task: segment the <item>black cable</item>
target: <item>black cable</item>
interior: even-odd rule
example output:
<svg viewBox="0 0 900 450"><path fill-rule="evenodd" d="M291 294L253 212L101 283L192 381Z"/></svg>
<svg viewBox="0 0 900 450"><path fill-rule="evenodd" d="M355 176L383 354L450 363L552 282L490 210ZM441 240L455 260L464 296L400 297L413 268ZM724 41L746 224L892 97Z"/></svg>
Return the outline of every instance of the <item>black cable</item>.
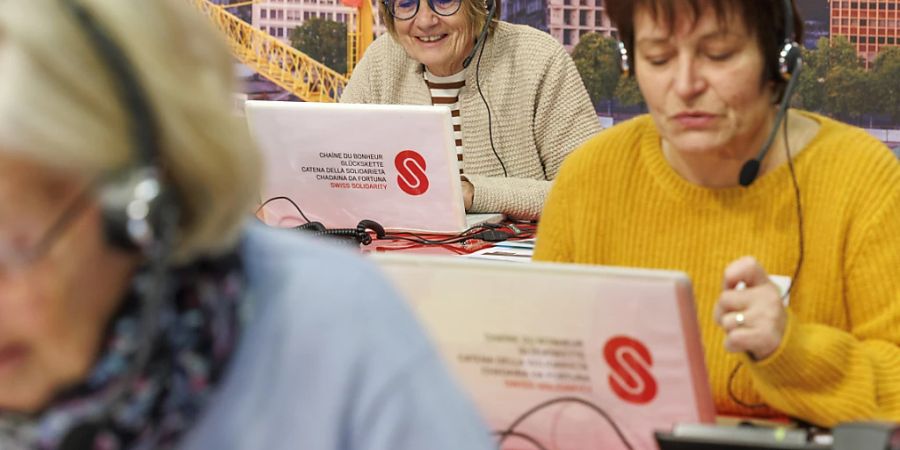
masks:
<svg viewBox="0 0 900 450"><path fill-rule="evenodd" d="M523 230L513 225L508 225L488 223L484 223L469 228L458 234L439 239L431 239L419 234L411 232L390 234L387 234L378 238L380 240L400 240L414 243L422 245L443 245L459 243L472 239L483 240L489 242L500 242L508 239L531 234L532 230ZM509 228L512 232L501 231L502 228Z"/></svg>
<svg viewBox="0 0 900 450"><path fill-rule="evenodd" d="M412 241L416 240L425 245L434 244L438 245L449 243L445 241L456 241L460 239L464 240L471 238L480 232L495 228L495 224L479 224L471 227L455 235L453 235L439 239L431 239L419 234L412 232L397 233L392 235L386 235L380 239L395 239Z"/></svg>
<svg viewBox="0 0 900 450"><path fill-rule="evenodd" d="M743 366L743 362L738 362L734 367L729 375L727 382L727 392L731 400L740 406L749 409L759 409L767 407L767 404L763 403L747 403L738 398L733 389L733 382L739 370Z"/></svg>
<svg viewBox="0 0 900 450"><path fill-rule="evenodd" d="M450 236L445 238L434 240L432 241L436 242L450 239L454 239L465 236L488 227L486 224L482 224L473 226L455 235ZM412 236L413 238L420 239L424 241L429 241L430 239L421 234L413 232L402 232L400 233L395 233L395 235L386 235L383 239L394 239L397 235L401 235L407 237Z"/></svg>
<svg viewBox="0 0 900 450"><path fill-rule="evenodd" d="M141 316L139 326L142 331L140 335L142 339L154 342L150 337L158 337L161 320L160 316L163 306L172 293L168 275L168 271L177 239L180 215L180 211L176 208L164 208L160 211L159 224L160 229L159 238L148 250L148 268L154 281L144 288L147 292L141 307L146 311ZM141 345L136 353L135 358L135 370L126 378L127 382L123 384L123 389L131 389L134 383L139 379L140 369L148 364L153 351L157 350L156 345Z"/></svg>
<svg viewBox="0 0 900 450"><path fill-rule="evenodd" d="M433 240L417 238L413 238L402 236L385 236L385 239L394 239L417 243L421 245L443 245L459 243L471 240L482 240L488 242L502 242L514 236L512 234L496 230L485 230L470 235L454 237L443 240Z"/></svg>
<svg viewBox="0 0 900 450"><path fill-rule="evenodd" d="M284 196L277 196L268 199L263 202L257 209L255 213L258 214L265 206L274 201L279 200L285 200L291 203L299 213L306 223L311 223L310 219L308 219L301 209L298 204L288 197Z"/></svg>
<svg viewBox="0 0 900 450"><path fill-rule="evenodd" d="M788 130L787 123L784 124L784 142L788 161L788 165L794 189L796 202L796 208L798 223L798 247L799 251L798 260L791 282L786 292L782 297L783 302L789 296L797 282L805 256L804 231L804 224L801 201L801 194L792 159L791 154L788 137Z"/></svg>
<svg viewBox="0 0 900 450"><path fill-rule="evenodd" d="M498 224L486 223L471 227L458 234L441 239L430 239L420 234L412 233L389 234L378 236L375 240L397 240L406 241L422 245L442 245L459 243L471 239L478 239L490 242L498 242L517 236L522 233L508 233L496 230L505 226ZM266 200L257 208L256 213L262 210L265 206L274 201L285 200L292 204L307 224L318 224L318 222L312 222L303 212L297 203L285 196L276 196ZM358 235L351 229L347 229L345 233L340 230L314 228L311 230L321 235ZM295 228L305 227L305 224Z"/></svg>
<svg viewBox="0 0 900 450"><path fill-rule="evenodd" d="M476 63L476 88L487 110L489 135L489 139L492 151L500 164L504 174L504 177L509 177L507 170L504 163L496 150L494 143L492 129L492 115L487 101L482 91L480 84L480 65L486 42L481 44L478 60Z"/></svg>
<svg viewBox="0 0 900 450"><path fill-rule="evenodd" d="M788 136L788 119L782 122L783 128L783 138L788 165L796 200L796 210L798 222L798 260L789 286L781 298L783 303L789 296L797 282L804 259L805 252L803 214L802 215L801 195L791 154ZM745 408L752 409L757 409L767 407L766 403L747 403L739 399L733 391L733 382L736 377L737 373L742 366L742 362L738 362L730 374L727 383L727 392L732 401Z"/></svg>
<svg viewBox="0 0 900 450"><path fill-rule="evenodd" d="M539 450L547 450L547 448L545 447L536 439L527 434L519 432L506 432L496 431L491 434L498 436L502 439L504 439L509 436L513 437L520 438L528 442Z"/></svg>
<svg viewBox="0 0 900 450"><path fill-rule="evenodd" d="M367 245L372 242L371 236L367 232L349 228L345 229L331 229L324 228L320 229L311 229L307 232L310 237L319 237L332 238L340 240L344 240L361 245Z"/></svg>
<svg viewBox="0 0 900 450"><path fill-rule="evenodd" d="M477 239L494 242L498 242L512 237L512 235L504 232L490 229L484 231L480 226L471 228L463 233L442 239L429 239L413 233L409 233L390 235L386 235L379 239L390 240L399 240L411 242L423 245L442 245L460 243L468 240ZM474 232L468 230L477 230Z"/></svg>
<svg viewBox="0 0 900 450"><path fill-rule="evenodd" d="M627 449L633 450L634 448L624 435L624 434L618 426L612 419L603 409L596 405L583 399L576 397L559 397L541 403L530 409L514 420L506 430L494 432L500 436L497 445L499 449L507 437L515 434L515 428L530 416L543 409L555 404L564 403L576 403L587 407L605 419L607 423L611 426L619 438Z"/></svg>
<svg viewBox="0 0 900 450"><path fill-rule="evenodd" d="M378 236L375 240L399 240L411 242L422 245L442 245L459 243L471 239L478 239L493 242L499 242L517 235L495 230L504 226L496 224L481 224L467 229L459 234L442 239L430 239L415 233L407 233ZM371 239L365 239L369 242L362 242L358 231L353 229L324 229L312 228L312 231L318 235L354 236L364 245L370 243ZM276 196L266 200L257 208L256 213L262 210L265 206L274 201L285 200L292 204L307 224L318 224L318 222L312 222L303 212L297 203L285 196ZM305 227L307 225L301 225L298 229Z"/></svg>

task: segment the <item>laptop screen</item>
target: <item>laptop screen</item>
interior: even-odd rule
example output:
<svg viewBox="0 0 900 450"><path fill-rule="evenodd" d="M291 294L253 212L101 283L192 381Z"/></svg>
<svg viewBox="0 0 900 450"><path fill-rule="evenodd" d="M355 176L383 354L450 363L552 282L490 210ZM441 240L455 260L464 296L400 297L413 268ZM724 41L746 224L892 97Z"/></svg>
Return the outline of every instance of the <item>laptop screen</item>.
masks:
<svg viewBox="0 0 900 450"><path fill-rule="evenodd" d="M261 193L261 201L282 196L289 197L300 207L308 218L333 228L353 228L363 219L375 220L387 229L444 233L458 233L467 227L449 109L442 106L332 104L317 103L248 101L245 106L249 126L265 158L265 178ZM265 220L269 225L288 226L302 224L297 211L289 202L273 202L265 209Z"/></svg>
<svg viewBox="0 0 900 450"><path fill-rule="evenodd" d="M409 300L454 374L471 396L496 436L504 439L503 449L557 448L562 449L589 448L596 449L656 448L654 431L670 429L676 423L712 422L714 414L689 282L684 273L542 263L514 264L449 258L378 254L373 256L392 281Z"/></svg>

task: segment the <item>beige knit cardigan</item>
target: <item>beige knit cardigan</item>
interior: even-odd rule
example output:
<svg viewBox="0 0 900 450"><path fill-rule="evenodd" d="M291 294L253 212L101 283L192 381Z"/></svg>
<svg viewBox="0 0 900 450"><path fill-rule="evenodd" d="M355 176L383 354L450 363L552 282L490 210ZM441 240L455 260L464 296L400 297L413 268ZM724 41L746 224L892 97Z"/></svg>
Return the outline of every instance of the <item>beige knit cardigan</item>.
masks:
<svg viewBox="0 0 900 450"><path fill-rule="evenodd" d="M501 22L487 39L480 63L477 54L466 71L466 84L460 92L460 101L466 177L474 186L474 200L469 212L501 212L516 218L535 219L539 217L546 196L564 158L584 141L600 130L599 122L575 65L562 46L549 35L530 27ZM423 65L412 59L389 34L384 34L371 45L356 68L341 98L343 103L431 104L430 92L423 78ZM488 113L476 87L476 67L479 72L480 85L490 107L493 143L508 172L505 177L500 163L491 148L488 129Z"/></svg>

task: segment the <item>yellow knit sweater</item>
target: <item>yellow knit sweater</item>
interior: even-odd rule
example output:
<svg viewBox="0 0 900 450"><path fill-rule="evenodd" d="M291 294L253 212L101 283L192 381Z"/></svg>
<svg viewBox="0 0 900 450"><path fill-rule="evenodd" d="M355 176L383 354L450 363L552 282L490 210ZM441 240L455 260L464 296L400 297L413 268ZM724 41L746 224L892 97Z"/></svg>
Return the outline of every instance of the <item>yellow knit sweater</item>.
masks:
<svg viewBox="0 0 900 450"><path fill-rule="evenodd" d="M746 188L709 189L688 183L669 166L663 155L658 134L649 116L642 116L600 133L567 158L549 196L538 231L537 260L683 270L692 278L712 391L718 413L757 416L787 415L828 427L847 420L876 418L900 421L900 180L900 164L885 146L863 131L817 115L803 113L821 124L818 134L795 159L795 169L801 193L805 258L788 307L788 325L780 348L767 359L755 363L746 356L726 353L723 346L724 333L713 320L713 309L721 291L723 270L731 261L748 254L757 258L769 274L792 276L798 260L799 238L795 196L787 163L774 169ZM743 364L731 384L735 396L745 404L766 403L768 408L741 407L727 393L729 375L739 362Z"/></svg>

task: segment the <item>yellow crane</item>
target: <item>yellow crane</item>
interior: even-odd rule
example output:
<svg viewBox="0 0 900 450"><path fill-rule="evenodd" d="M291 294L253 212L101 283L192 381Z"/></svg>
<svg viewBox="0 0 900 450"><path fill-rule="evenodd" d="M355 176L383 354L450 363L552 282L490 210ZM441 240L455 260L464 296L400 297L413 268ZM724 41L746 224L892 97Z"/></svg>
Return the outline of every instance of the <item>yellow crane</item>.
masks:
<svg viewBox="0 0 900 450"><path fill-rule="evenodd" d="M362 0L341 0L341 3L345 6L351 7L357 10L354 26L349 23L347 25L347 78L351 75L353 69L358 63L367 48L372 42L374 38L373 26L374 21L372 4L368 1ZM220 5L227 9L255 4L265 0L246 0Z"/></svg>
<svg viewBox="0 0 900 450"><path fill-rule="evenodd" d="M337 102L346 85L348 78L262 31L255 28L229 12L222 6L214 4L209 0L189 0L202 12L207 15L220 30L225 34L233 52L239 60L276 84L304 101L321 102Z"/></svg>
<svg viewBox="0 0 900 450"><path fill-rule="evenodd" d="M347 27L348 32L347 47L347 77L351 75L353 70L358 63L368 46L372 43L374 36L373 28L374 20L372 6L369 0L341 0L345 6L353 7L357 9L356 14L355 27L352 28L348 22Z"/></svg>
<svg viewBox="0 0 900 450"><path fill-rule="evenodd" d="M341 0L343 4L357 9L354 24L347 23L347 76L340 74L301 52L249 24L227 11L228 8L250 5L262 1L256 0L241 1L224 5L217 5L208 0L190 0L201 11L205 13L226 36L233 52L240 60L263 76L304 101L327 102L335 102L343 91L350 75L374 37L373 28L374 18L370 0Z"/></svg>

